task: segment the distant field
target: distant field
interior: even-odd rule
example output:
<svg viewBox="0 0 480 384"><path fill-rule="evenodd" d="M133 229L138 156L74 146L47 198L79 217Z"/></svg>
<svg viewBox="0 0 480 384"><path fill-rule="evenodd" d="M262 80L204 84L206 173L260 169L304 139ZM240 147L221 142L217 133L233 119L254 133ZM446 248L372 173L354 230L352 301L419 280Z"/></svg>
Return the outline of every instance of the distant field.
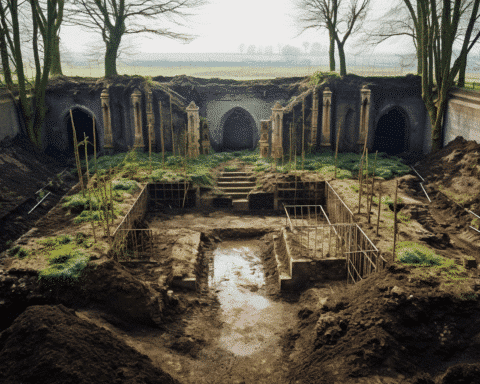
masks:
<svg viewBox="0 0 480 384"><path fill-rule="evenodd" d="M278 77L301 77L308 76L319 70L325 71L328 69L316 66L308 67L218 67L196 66L154 67L126 66L120 65L117 68L119 74L149 76L165 76L186 75L195 77L206 78L239 79L243 80L266 79L270 79ZM73 67L64 65L63 70L64 75L69 76L99 77L103 76L104 72L103 67L85 66L79 66Z"/></svg>
<svg viewBox="0 0 480 384"><path fill-rule="evenodd" d="M119 64L117 68L119 73L123 75L160 76L165 76L169 77L179 75L184 75L202 78L214 78L244 80L269 79L280 77L302 77L309 76L318 71L328 71L328 67L324 66L311 66L307 67L303 66L293 67L261 67L241 66L229 67L225 66L221 67L212 67L193 65L189 65L165 67L128 66ZM357 66L352 65L347 68L349 74L355 74L361 76L404 76L410 73L415 73L410 70L393 67L379 67ZM74 66L62 65L63 73L67 76L96 77L103 77L104 73L103 66ZM467 82L474 83L479 87L480 77L478 73L472 72L467 74ZM27 69L27 77L32 78L34 74L33 69Z"/></svg>

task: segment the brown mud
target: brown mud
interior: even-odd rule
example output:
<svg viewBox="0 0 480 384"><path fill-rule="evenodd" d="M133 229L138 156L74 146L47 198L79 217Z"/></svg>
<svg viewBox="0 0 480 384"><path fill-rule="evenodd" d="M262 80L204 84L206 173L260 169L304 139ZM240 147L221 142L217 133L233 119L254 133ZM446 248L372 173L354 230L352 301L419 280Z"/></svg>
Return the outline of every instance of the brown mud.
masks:
<svg viewBox="0 0 480 384"><path fill-rule="evenodd" d="M280 293L276 284L278 272L273 251L273 237L285 223L285 216L264 212L260 215L207 208L189 209L151 208L144 224L160 232L162 240L155 264L121 265L100 255L88 268L82 283L75 287L54 289L40 285L35 270L17 268L0 273L0 312L9 314L0 324L0 377L5 382L26 382L41 369L58 371L59 382L98 382L89 375L103 370L102 382L161 382L150 378L151 372L185 383L433 383L478 383L480 364L480 310L475 282L479 275L477 268L466 270L462 282L447 284L440 273L420 273L414 267L401 267L393 262L393 213L391 207L381 203L380 232L376 235L377 203L373 203L369 225L364 198L358 214L358 193L354 191L355 180L334 180L332 184L353 212L356 220L389 262L388 268L347 289L343 283L317 283L301 295ZM472 163L480 146L458 138L440 152L414 166L427 181L425 185L431 204L420 187L421 180L414 173L399 178L399 241L411 241L427 245L440 255L462 264L467 256L479 261L480 234L468 228L473 218L465 209L480 213L475 187L480 177ZM198 293L170 287L168 275L173 266L172 252L178 239L191 233L200 233ZM244 261L220 274L215 287L211 285L215 263L210 260L220 249ZM38 229L42 236L53 236L69 222L61 222L62 213L57 206ZM396 180L382 181L383 195L394 196ZM232 248L251 247L239 256ZM251 279L262 272L263 283ZM61 303L76 310L70 310L52 305ZM91 342L96 336L100 340L98 348ZM467 182L462 184L457 176L462 174ZM262 177L274 179L268 172Z"/></svg>

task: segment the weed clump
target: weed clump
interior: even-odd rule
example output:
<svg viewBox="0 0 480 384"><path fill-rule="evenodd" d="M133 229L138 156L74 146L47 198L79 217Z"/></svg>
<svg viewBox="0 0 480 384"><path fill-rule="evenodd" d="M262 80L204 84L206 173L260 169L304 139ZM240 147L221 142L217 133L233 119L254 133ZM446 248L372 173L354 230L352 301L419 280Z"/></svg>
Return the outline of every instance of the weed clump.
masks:
<svg viewBox="0 0 480 384"><path fill-rule="evenodd" d="M7 253L10 257L15 257L23 259L29 255L29 251L23 248L19 245L16 245L8 250Z"/></svg>
<svg viewBox="0 0 480 384"><path fill-rule="evenodd" d="M48 266L39 272L39 279L44 280L49 283L72 283L77 280L88 263L89 257L80 251L71 249L69 250L62 248L51 253Z"/></svg>

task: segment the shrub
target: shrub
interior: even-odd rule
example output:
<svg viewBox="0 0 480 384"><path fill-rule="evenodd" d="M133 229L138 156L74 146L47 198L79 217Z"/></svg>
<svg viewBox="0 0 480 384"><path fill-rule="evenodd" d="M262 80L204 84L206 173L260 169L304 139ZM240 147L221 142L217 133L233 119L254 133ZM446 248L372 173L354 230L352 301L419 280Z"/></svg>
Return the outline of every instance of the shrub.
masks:
<svg viewBox="0 0 480 384"><path fill-rule="evenodd" d="M413 248L406 248L400 252L398 257L399 261L405 264L423 266L432 266L436 265L437 266L441 265L444 259L440 256L435 255L432 251L426 252L422 250Z"/></svg>
<svg viewBox="0 0 480 384"><path fill-rule="evenodd" d="M112 189L115 191L119 190L122 191L127 191L128 193L132 193L138 189L138 183L133 180L121 179L119 180L114 180L112 183Z"/></svg>

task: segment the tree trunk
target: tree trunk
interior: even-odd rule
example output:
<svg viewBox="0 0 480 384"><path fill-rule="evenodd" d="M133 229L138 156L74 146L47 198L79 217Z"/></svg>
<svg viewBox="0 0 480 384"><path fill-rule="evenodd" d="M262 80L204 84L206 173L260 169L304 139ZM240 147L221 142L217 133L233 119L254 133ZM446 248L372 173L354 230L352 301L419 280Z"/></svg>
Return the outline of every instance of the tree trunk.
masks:
<svg viewBox="0 0 480 384"><path fill-rule="evenodd" d="M54 76L63 75L61 65L60 44L60 40L59 36L55 36L53 43L52 49L51 53L52 57L50 72L50 74Z"/></svg>
<svg viewBox="0 0 480 384"><path fill-rule="evenodd" d="M337 39L338 52L340 61L340 76L346 76L347 72L346 71L346 62L344 48L344 44L339 42Z"/></svg>
<svg viewBox="0 0 480 384"><path fill-rule="evenodd" d="M0 33L0 53L2 65L3 73L6 85L9 89L13 89L13 82L9 63L8 52L5 36L3 33Z"/></svg>
<svg viewBox="0 0 480 384"><path fill-rule="evenodd" d="M116 46L110 42L108 42L106 47L105 62L105 77L109 77L116 76L118 75L117 70L116 63L118 48L118 46Z"/></svg>
<svg viewBox="0 0 480 384"><path fill-rule="evenodd" d="M466 73L467 59L466 59L462 61L459 71L459 73L457 85L459 87L465 87L465 79Z"/></svg>
<svg viewBox="0 0 480 384"><path fill-rule="evenodd" d="M336 68L335 57L335 39L332 33L329 32L330 37L329 52L329 59L330 71L334 72Z"/></svg>

